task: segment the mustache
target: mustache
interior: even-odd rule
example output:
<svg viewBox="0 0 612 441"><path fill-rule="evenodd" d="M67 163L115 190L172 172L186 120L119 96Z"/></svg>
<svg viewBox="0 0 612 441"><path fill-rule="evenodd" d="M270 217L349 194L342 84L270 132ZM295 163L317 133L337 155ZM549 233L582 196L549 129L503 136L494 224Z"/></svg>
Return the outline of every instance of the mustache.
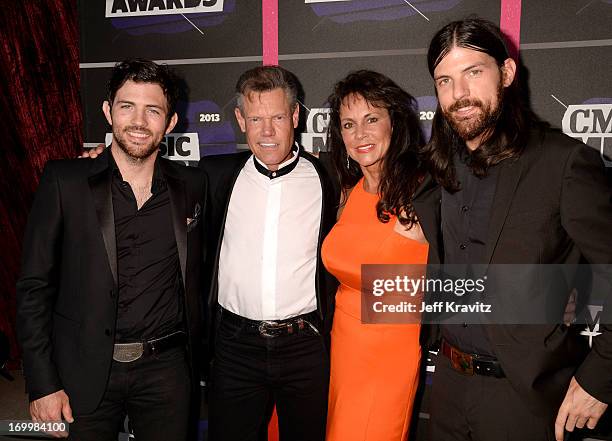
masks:
<svg viewBox="0 0 612 441"><path fill-rule="evenodd" d="M144 133L148 135L152 135L152 132L146 128L142 126L128 126L123 129L123 132L131 131L136 132Z"/></svg>
<svg viewBox="0 0 612 441"><path fill-rule="evenodd" d="M457 101L450 106L449 105L448 112L453 112L458 110L461 108L470 106L474 107L478 107L482 108L483 106L482 102L480 100L474 99L469 99L465 98Z"/></svg>

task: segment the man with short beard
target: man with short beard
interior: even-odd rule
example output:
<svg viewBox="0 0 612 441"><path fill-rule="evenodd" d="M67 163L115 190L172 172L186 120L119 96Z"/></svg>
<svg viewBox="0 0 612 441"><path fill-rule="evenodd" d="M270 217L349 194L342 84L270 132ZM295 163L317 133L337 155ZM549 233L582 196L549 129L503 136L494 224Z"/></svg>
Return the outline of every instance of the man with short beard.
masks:
<svg viewBox="0 0 612 441"><path fill-rule="evenodd" d="M602 162L594 150L539 123L521 99L516 79L516 62L510 57L499 28L488 21L474 18L450 23L433 36L428 53L428 63L439 102L427 151L432 175L442 188L430 192L428 207L416 206L422 227L430 241L430 263L459 264L576 264L583 261L600 264L612 263L609 235L612 213L609 188ZM459 325L424 326L422 343L440 347L431 393L430 435L432 440L563 440L564 432L584 427L594 428L612 398L612 333L609 325L603 323L589 353L586 340L573 327L560 324L536 325L486 325L474 323Z"/></svg>
<svg viewBox="0 0 612 441"><path fill-rule="evenodd" d="M22 273L17 285L17 331L23 350L23 363L32 419L38 422L57 422L63 419L70 423L70 440L115 440L127 414L138 440L183 440L187 438L188 419L196 417L199 379L194 349L200 343L200 272L203 256L201 214L205 209L206 179L200 170L179 165L159 156L159 146L163 138L176 124L177 79L168 68L145 60L128 60L116 65L112 72L103 111L113 133L111 146L95 159L50 161L45 167L30 214L24 241ZM54 436L67 436L65 432L55 432Z"/></svg>

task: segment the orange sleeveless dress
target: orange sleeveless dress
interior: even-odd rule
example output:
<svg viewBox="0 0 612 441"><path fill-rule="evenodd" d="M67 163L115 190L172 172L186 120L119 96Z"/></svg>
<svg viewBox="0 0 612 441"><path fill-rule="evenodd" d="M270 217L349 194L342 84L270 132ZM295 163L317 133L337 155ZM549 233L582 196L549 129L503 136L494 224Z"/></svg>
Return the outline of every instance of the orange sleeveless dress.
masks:
<svg viewBox="0 0 612 441"><path fill-rule="evenodd" d="M376 204L379 196L365 192L362 179L353 190L339 220L324 241L322 253L325 266L340 282L336 297L336 306L331 336L331 369L326 441L401 441L406 439L409 427L417 385L421 351L419 343L420 324L361 324L360 265L369 263L426 264L428 246L400 235L394 231L395 217L387 223L381 223L376 216Z"/></svg>

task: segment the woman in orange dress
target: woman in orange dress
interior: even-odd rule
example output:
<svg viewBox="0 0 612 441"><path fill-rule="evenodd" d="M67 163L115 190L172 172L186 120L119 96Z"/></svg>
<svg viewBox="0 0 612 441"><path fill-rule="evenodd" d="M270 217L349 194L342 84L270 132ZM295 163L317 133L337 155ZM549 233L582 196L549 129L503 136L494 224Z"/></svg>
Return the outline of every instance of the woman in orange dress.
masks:
<svg viewBox="0 0 612 441"><path fill-rule="evenodd" d="M419 226L411 200L423 176L418 159L418 150L422 145L422 137L416 113L414 98L382 74L370 71L356 71L337 83L330 98L331 116L328 138L332 161L340 176L344 203L338 222L324 241L322 253L325 266L341 282L336 297L336 306L331 337L331 371L326 441L402 441L407 437L417 385L421 353L418 324L361 324L361 264L424 264L427 260L428 247Z"/></svg>

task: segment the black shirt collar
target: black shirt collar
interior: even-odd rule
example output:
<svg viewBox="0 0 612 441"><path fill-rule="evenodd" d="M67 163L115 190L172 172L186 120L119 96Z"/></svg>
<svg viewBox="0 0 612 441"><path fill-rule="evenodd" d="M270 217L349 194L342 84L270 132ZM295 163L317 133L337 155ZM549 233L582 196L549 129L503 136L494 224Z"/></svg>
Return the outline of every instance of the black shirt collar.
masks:
<svg viewBox="0 0 612 441"><path fill-rule="evenodd" d="M152 179L151 189L151 193L155 194L164 189L165 187L165 181L163 173L161 169L160 160L160 153L158 153L154 165L154 171ZM114 159L113 155L111 151L109 151L108 159L110 167L114 177L118 178L121 182L125 182L124 181L119 168Z"/></svg>
<svg viewBox="0 0 612 441"><path fill-rule="evenodd" d="M292 148L292 152L294 153L294 157L289 160L290 162L285 165L281 168L274 171L270 170L260 163L253 154L253 160L256 170L270 179L274 179L288 174L296 167L299 159L300 149L296 143Z"/></svg>

